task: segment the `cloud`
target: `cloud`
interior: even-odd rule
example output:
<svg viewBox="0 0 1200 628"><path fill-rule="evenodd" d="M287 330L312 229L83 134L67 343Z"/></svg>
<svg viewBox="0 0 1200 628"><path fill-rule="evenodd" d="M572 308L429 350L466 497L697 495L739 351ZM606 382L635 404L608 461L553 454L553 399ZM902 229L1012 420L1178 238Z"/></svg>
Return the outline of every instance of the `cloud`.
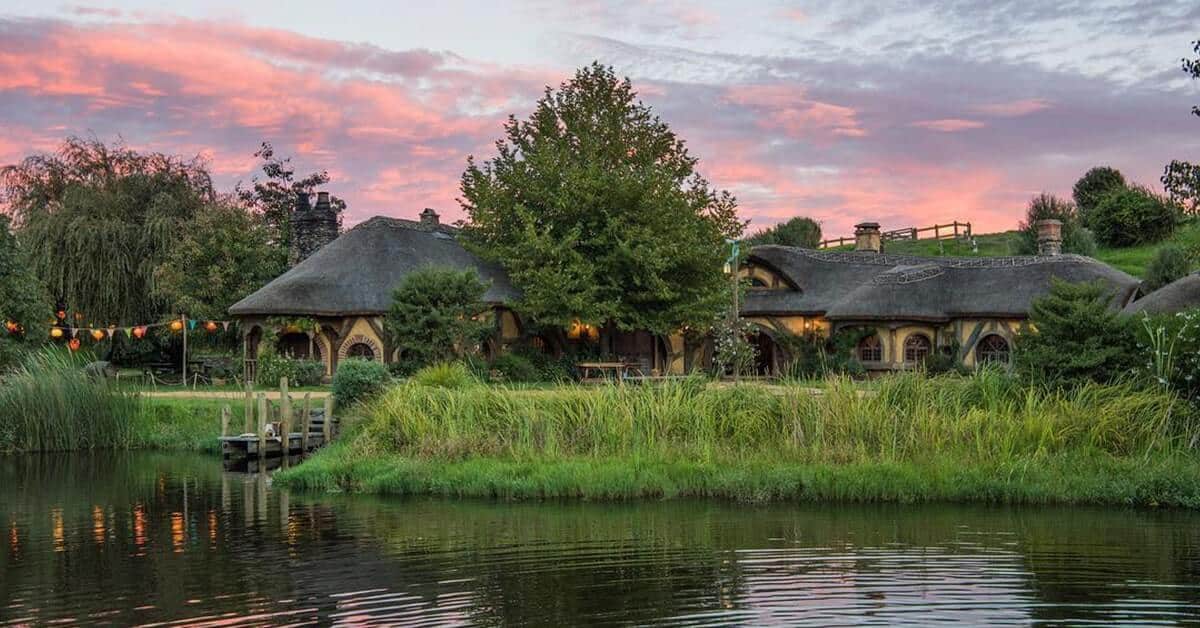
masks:
<svg viewBox="0 0 1200 628"><path fill-rule="evenodd" d="M1025 99L1016 101L977 105L971 109L978 113L1001 117L1017 117L1027 115L1050 108L1053 103L1043 99Z"/></svg>
<svg viewBox="0 0 1200 628"><path fill-rule="evenodd" d="M979 121L956 118L947 118L943 119L918 121L911 123L911 126L940 132L949 133L981 128L985 126L985 123Z"/></svg>

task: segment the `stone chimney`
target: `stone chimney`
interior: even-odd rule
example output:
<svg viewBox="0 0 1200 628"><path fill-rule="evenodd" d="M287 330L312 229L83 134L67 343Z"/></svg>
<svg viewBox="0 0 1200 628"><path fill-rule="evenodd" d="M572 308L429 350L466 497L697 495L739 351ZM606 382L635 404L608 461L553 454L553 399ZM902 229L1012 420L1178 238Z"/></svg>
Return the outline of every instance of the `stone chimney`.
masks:
<svg viewBox="0 0 1200 628"><path fill-rule="evenodd" d="M855 246L855 250L876 253L882 252L882 237L879 223L873 222L864 222L855 225L855 233L856 239Z"/></svg>
<svg viewBox="0 0 1200 628"><path fill-rule="evenodd" d="M1045 219L1034 222L1037 232L1037 245L1038 255L1047 256L1053 256L1060 255L1062 251L1062 222L1055 219Z"/></svg>
<svg viewBox="0 0 1200 628"><path fill-rule="evenodd" d="M316 206L310 207L308 193L298 193L296 205L291 217L291 241L289 253L289 265L293 266L299 263L339 236L337 215L330 201L329 192L318 192Z"/></svg>
<svg viewBox="0 0 1200 628"><path fill-rule="evenodd" d="M425 208L420 214L419 219L421 225L430 229L435 229L440 223L439 215L433 208Z"/></svg>

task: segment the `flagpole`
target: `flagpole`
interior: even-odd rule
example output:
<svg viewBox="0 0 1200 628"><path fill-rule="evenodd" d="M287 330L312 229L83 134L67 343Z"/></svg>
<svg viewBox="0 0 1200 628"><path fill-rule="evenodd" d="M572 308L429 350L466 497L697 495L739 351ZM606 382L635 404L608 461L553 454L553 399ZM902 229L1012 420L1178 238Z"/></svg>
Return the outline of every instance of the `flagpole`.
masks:
<svg viewBox="0 0 1200 628"><path fill-rule="evenodd" d="M181 315L183 339L183 350L182 363L183 385L186 389L187 371L187 338L188 334L186 313Z"/></svg>

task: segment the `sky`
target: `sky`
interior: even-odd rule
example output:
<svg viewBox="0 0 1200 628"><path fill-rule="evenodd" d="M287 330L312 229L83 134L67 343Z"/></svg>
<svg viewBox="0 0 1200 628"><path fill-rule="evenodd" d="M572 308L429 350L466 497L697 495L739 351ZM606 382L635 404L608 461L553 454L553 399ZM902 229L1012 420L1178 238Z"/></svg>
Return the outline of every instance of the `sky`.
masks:
<svg viewBox="0 0 1200 628"><path fill-rule="evenodd" d="M70 134L207 160L223 190L256 174L255 149L267 139L303 173L326 169L332 178L326 189L346 200L348 225L379 214L411 218L431 206L449 220L461 218L458 184L468 156L490 158L508 115L527 116L544 89L568 79L575 69L598 59L632 80L641 100L685 139L705 178L734 194L752 231L802 214L818 220L829 237L850 234L856 221L878 221L887 229L969 220L978 232L1015 228L1029 198L1044 191L1068 196L1073 182L1091 166L1110 165L1157 190L1163 166L1172 159L1200 160L1200 121L1188 114L1200 90L1179 68L1200 33L1200 3L1191 0L1018 2L1010 0L918 0L887 2L564 0L389 2L124 1L82 5L0 0L0 165L53 149Z"/></svg>

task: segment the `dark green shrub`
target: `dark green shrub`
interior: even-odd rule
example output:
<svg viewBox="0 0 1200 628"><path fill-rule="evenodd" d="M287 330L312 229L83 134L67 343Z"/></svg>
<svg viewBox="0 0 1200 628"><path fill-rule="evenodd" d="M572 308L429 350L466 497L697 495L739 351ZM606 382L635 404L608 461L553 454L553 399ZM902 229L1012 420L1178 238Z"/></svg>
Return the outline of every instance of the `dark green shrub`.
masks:
<svg viewBox="0 0 1200 628"><path fill-rule="evenodd" d="M1054 385L1069 385L1088 380L1105 383L1124 378L1131 373L1137 359L1135 334L1130 319L1121 316L1109 306L1112 295L1102 283L1069 283L1055 280L1049 293L1033 302L1029 321L1032 326L1017 338L1014 360L1018 372L1034 381Z"/></svg>
<svg viewBox="0 0 1200 628"><path fill-rule="evenodd" d="M828 339L818 336L792 336L781 339L784 349L792 356L788 369L788 377L800 379L812 379L825 377L831 375L848 375L855 376L865 373L865 369L855 356L855 350L859 341L873 331L858 329L846 329L838 332Z"/></svg>
<svg viewBox="0 0 1200 628"><path fill-rule="evenodd" d="M412 377L412 381L425 386L456 389L478 384L478 381L467 365L459 362L441 363L425 367L416 372Z"/></svg>
<svg viewBox="0 0 1200 628"><path fill-rule="evenodd" d="M540 381L540 374L538 370L528 357L514 352L509 352L496 357L490 364L490 369L498 374L504 381L515 382L535 382Z"/></svg>
<svg viewBox="0 0 1200 628"><path fill-rule="evenodd" d="M425 268L409 274L394 292L391 308L385 318L385 329L396 346L404 347L402 363L405 371L439 363L459 360L464 354L472 352L492 329L492 318L484 315L489 309L482 301L487 288L474 270L461 271L447 268Z"/></svg>
<svg viewBox="0 0 1200 628"><path fill-rule="evenodd" d="M1084 226L1091 227L1090 218L1096 207L1103 198L1109 194L1126 186L1126 180L1119 170L1106 166L1090 168L1073 186L1073 197L1081 221Z"/></svg>
<svg viewBox="0 0 1200 628"><path fill-rule="evenodd" d="M377 361L350 358L340 361L332 381L333 395L337 404L344 407L366 400L382 392L391 380L387 367Z"/></svg>
<svg viewBox="0 0 1200 628"><path fill-rule="evenodd" d="M767 245L779 245L812 249L817 249L822 238L822 231L819 223L810 218L802 216L792 218L785 222L756 232L747 239L748 246Z"/></svg>
<svg viewBox="0 0 1200 628"><path fill-rule="evenodd" d="M1149 290L1155 290L1181 278L1189 273L1192 265L1187 253L1181 246L1174 244L1167 244L1160 248L1147 268L1146 275L1146 285Z"/></svg>
<svg viewBox="0 0 1200 628"><path fill-rule="evenodd" d="M264 352L258 359L255 381L258 386L265 387L274 387L279 385L281 378L287 377L290 386L313 386L321 384L324 374L324 366L322 362L314 360L301 360L284 357L271 352Z"/></svg>
<svg viewBox="0 0 1200 628"><path fill-rule="evenodd" d="M1098 241L1106 246L1119 247L1160 241L1171 234L1179 221L1180 215L1179 208L1169 200L1143 187L1135 186L1118 189L1102 198L1089 217L1090 224Z"/></svg>

